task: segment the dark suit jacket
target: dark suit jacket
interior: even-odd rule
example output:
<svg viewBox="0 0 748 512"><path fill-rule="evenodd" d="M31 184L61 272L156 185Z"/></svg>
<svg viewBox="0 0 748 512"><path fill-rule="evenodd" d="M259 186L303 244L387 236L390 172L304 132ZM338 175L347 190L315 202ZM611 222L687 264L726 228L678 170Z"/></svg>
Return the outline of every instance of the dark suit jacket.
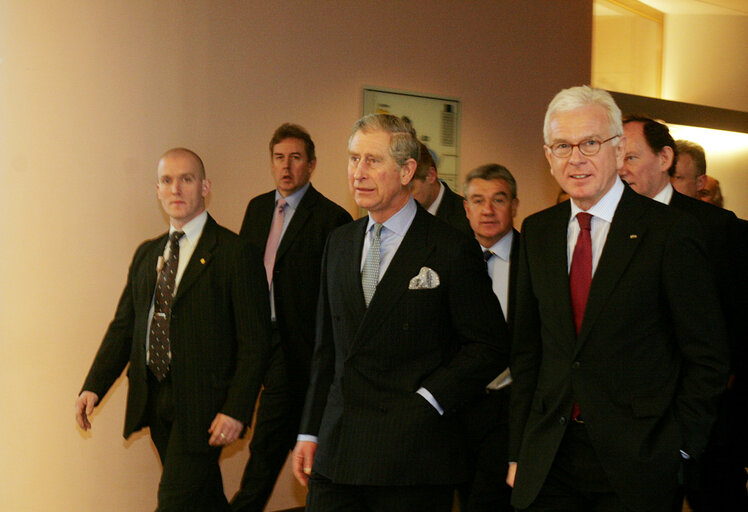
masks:
<svg viewBox="0 0 748 512"><path fill-rule="evenodd" d="M466 215L463 203L463 197L451 190L445 182L440 180L440 182L444 185L445 189L442 201L437 209L436 216L469 236L474 236Z"/></svg>
<svg viewBox="0 0 748 512"><path fill-rule="evenodd" d="M237 235L220 226L209 216L197 245L179 284L172 308L170 334L172 358L170 371L175 403L175 424L184 425L187 445L194 451L208 451L208 429L217 412L221 412L246 424L250 422L264 367L269 336L267 286L259 255L242 247ZM144 242L135 253L115 316L107 331L83 386L102 398L129 362L129 383L124 432L125 438L147 425L148 370L146 363L146 339L149 312L157 278L156 263L168 240L168 233L155 239Z"/></svg>
<svg viewBox="0 0 748 512"><path fill-rule="evenodd" d="M647 511L653 496L674 485L680 462L679 449L697 458L704 449L715 414L718 397L725 387L728 369L724 328L713 282L701 277L709 268L695 221L681 212L638 195L626 187L616 210L592 284L579 337L573 326L567 265L567 229L570 213L569 201L531 216L523 224L512 357L512 417L510 421L510 460L518 461L512 504L521 509L531 504L544 482L566 428L575 399L578 403L591 441L614 490L630 508Z"/></svg>
<svg viewBox="0 0 748 512"><path fill-rule="evenodd" d="M362 290L360 264L367 216L332 232L323 259L317 334L310 385L300 433L319 436L313 469L337 483L363 485L455 484L465 479L464 452L454 411L483 388L507 363L507 329L499 310L476 243L418 207L417 214L366 309ZM432 289L409 289L409 282L426 266L439 274L440 285ZM416 391L423 385L446 412L443 417Z"/></svg>
<svg viewBox="0 0 748 512"><path fill-rule="evenodd" d="M513 330L513 316L516 309L516 295L518 268L520 241L520 233L515 229L513 229L513 236L512 245L510 253L510 260L508 292L508 309L506 317L510 332Z"/></svg>
<svg viewBox="0 0 748 512"><path fill-rule="evenodd" d="M274 295L277 323L288 369L288 375L303 400L309 380L309 370L314 343L314 328L319 287L320 266L325 243L330 232L335 228L352 220L348 212L322 195L310 185L299 204L280 242L274 267ZM241 228L240 235L264 254L275 205L275 190L256 197L249 202Z"/></svg>
<svg viewBox="0 0 748 512"><path fill-rule="evenodd" d="M731 350L733 371L741 375L746 375L745 347L748 336L745 319L745 297L748 293L746 289L735 284L745 281L748 253L740 246L741 238L738 220L734 213L705 202L683 195L674 190L670 203L671 206L694 216L702 227L707 254L714 267L718 290L727 326Z"/></svg>

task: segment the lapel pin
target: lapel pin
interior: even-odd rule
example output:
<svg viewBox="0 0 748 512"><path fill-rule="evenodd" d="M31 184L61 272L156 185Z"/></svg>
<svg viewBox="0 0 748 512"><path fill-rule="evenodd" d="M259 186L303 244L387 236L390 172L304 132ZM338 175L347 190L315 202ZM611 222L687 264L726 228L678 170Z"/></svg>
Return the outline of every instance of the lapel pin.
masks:
<svg viewBox="0 0 748 512"><path fill-rule="evenodd" d="M637 239L638 237L639 236L635 234L631 234L630 237L630 239Z"/></svg>
<svg viewBox="0 0 748 512"><path fill-rule="evenodd" d="M205 264L205 260L206 259L202 258L200 259L200 263L204 265Z"/></svg>

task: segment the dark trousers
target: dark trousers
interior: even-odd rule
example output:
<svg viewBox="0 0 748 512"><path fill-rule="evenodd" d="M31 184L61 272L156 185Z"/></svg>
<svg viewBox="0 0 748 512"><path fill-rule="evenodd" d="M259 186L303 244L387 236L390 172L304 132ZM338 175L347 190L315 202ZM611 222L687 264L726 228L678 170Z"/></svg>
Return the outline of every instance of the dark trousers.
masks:
<svg viewBox="0 0 748 512"><path fill-rule="evenodd" d="M685 480L685 494L691 508L696 512L719 512L748 511L748 492L746 488L746 479L744 452L740 447L748 433L748 422L745 417L748 407L748 393L738 387L727 391L721 401L718 416L705 451L698 461L692 463L691 471L687 472Z"/></svg>
<svg viewBox="0 0 748 512"><path fill-rule="evenodd" d="M278 338L278 331L274 330L273 350L272 350L267 371L265 376L252 438L249 448L250 456L246 465L239 490L231 502L231 507L234 512L262 512L271 494L278 476L287 458L289 452L295 445L303 404L303 395L290 384L285 357Z"/></svg>
<svg viewBox="0 0 748 512"><path fill-rule="evenodd" d="M508 441L508 417L510 388L506 387L499 390L488 392L466 406L460 414L468 450L468 460L470 471L470 478L468 482L458 487L458 493L461 512L509 512L513 510L510 504L511 489L505 482L508 467L507 463Z"/></svg>
<svg viewBox="0 0 748 512"><path fill-rule="evenodd" d="M157 512L224 512L230 509L224 493L219 463L220 448L210 448L204 452L192 452L188 450L181 426L175 420L172 380L169 375L160 383L149 371L149 392L147 412L151 436L161 460L163 470L158 490L158 505ZM208 440L208 435L206 430L206 449Z"/></svg>
<svg viewBox="0 0 748 512"><path fill-rule="evenodd" d="M572 421L567 429L551 468L538 496L531 506L522 510L530 512L566 511L571 512L638 512L626 507L619 497L613 490L603 468L599 462L584 425ZM676 482L674 477L672 489L663 489L657 503L652 503L651 511L668 511L674 499Z"/></svg>
<svg viewBox="0 0 748 512"><path fill-rule="evenodd" d="M313 471L309 481L309 490L306 503L306 512L451 512L454 486L374 486L337 484Z"/></svg>

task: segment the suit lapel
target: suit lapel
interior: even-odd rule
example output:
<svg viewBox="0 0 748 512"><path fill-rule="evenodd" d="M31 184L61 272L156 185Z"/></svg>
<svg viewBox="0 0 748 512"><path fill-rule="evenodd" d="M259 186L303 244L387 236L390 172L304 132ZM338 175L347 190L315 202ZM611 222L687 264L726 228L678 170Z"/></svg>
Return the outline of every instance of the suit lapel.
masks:
<svg viewBox="0 0 748 512"><path fill-rule="evenodd" d="M275 261L279 261L302 230L303 227L312 214L312 208L317 198L317 191L310 185L299 204L280 242Z"/></svg>
<svg viewBox="0 0 748 512"><path fill-rule="evenodd" d="M371 329L376 329L387 317L392 308L396 306L402 296L408 289L410 279L418 274L423 263L433 248L428 242L429 214L419 206L415 217L385 273L378 284L374 295L365 313L355 338L354 345L360 340L369 338L364 334ZM359 272L357 277L359 293L363 297Z"/></svg>
<svg viewBox="0 0 748 512"><path fill-rule="evenodd" d="M611 295L629 263L646 231L646 226L639 220L644 212L635 192L626 187L613 218L603 251L592 281L586 307L583 321L577 341L577 351L582 346L591 329L604 307L609 296Z"/></svg>
<svg viewBox="0 0 748 512"><path fill-rule="evenodd" d="M520 233L515 229L513 229L513 235L512 244L510 252L509 278L507 294L507 322L511 330L513 326L513 316L515 304L517 272L518 268Z"/></svg>
<svg viewBox="0 0 748 512"><path fill-rule="evenodd" d="M163 255L168 238L168 231L154 244L146 258L145 270L143 278L145 282L145 290L147 294L147 297L143 297L143 303L150 307L157 280L158 274L157 270L158 258Z"/></svg>
<svg viewBox="0 0 748 512"><path fill-rule="evenodd" d="M187 266L179 284L175 298L175 302L179 300L190 288L201 274L209 265L212 258L213 252L217 244L217 233L218 227L216 223L209 214L208 218L204 227L197 246L194 251Z"/></svg>
<svg viewBox="0 0 748 512"><path fill-rule="evenodd" d="M550 218L549 222L544 226L545 230L538 235L542 245L538 256L542 258L540 266L545 273L542 283L547 283L548 290L553 290L553 302L557 308L557 330L566 334L565 338L572 341L576 339L570 295L567 247L568 226L570 215L570 202L565 202L558 206L558 213Z"/></svg>

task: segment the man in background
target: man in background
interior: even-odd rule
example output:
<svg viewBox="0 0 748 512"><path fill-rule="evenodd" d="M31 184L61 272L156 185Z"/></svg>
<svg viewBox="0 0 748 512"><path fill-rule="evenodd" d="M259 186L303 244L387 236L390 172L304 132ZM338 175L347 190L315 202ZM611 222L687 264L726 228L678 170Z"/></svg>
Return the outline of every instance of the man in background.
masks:
<svg viewBox="0 0 748 512"><path fill-rule="evenodd" d="M205 210L205 199L211 188L201 159L191 150L176 148L165 152L158 164L157 196L170 220L169 233L143 243L135 253L120 301L76 402L76 417L81 429L89 430L91 413L128 364L128 393L124 432L126 438L147 425L163 466L158 492L158 511L230 511L224 492L218 460L222 447L234 442L250 422L265 366L269 336L267 292L259 255L242 245L237 235L218 225Z"/></svg>
<svg viewBox="0 0 748 512"><path fill-rule="evenodd" d="M700 191L704 188L706 181L706 162L705 153L703 147L693 142L681 139L675 142L677 158L674 171L670 179L671 183L675 190L684 195L692 198L697 199Z"/></svg>
<svg viewBox="0 0 748 512"><path fill-rule="evenodd" d="M416 201L430 213L472 237L472 232L464 211L463 198L458 194L452 191L444 181L439 179L436 164L430 151L426 145L419 141L420 153L415 174L410 186L412 194Z"/></svg>
<svg viewBox="0 0 748 512"><path fill-rule="evenodd" d="M315 145L309 133L299 125L287 123L277 128L270 141L269 147L271 172L276 188L250 200L239 235L264 255L264 262L270 295L270 319L272 323L272 339L268 370L264 376L257 416L249 449L250 454L238 492L232 500L232 510L246 512L261 512L269 499L276 480L295 442L307 387L314 341L315 312L319 291L320 265L325 242L333 229L352 220L347 212L317 191L310 182L316 163Z"/></svg>
<svg viewBox="0 0 748 512"><path fill-rule="evenodd" d="M519 252L519 233L512 227L519 203L516 181L507 168L498 164L486 164L469 172L465 179L464 190L465 196L464 209L475 237L481 247L494 292L499 302L510 331L513 327L512 315L514 311L517 267ZM508 367L498 374L485 388L485 392L468 405L462 414L469 448L469 461L471 473L468 483L459 488L463 512L511 512L510 498L511 488L503 482L507 468L499 461L506 461L508 449L508 422L511 376Z"/></svg>

